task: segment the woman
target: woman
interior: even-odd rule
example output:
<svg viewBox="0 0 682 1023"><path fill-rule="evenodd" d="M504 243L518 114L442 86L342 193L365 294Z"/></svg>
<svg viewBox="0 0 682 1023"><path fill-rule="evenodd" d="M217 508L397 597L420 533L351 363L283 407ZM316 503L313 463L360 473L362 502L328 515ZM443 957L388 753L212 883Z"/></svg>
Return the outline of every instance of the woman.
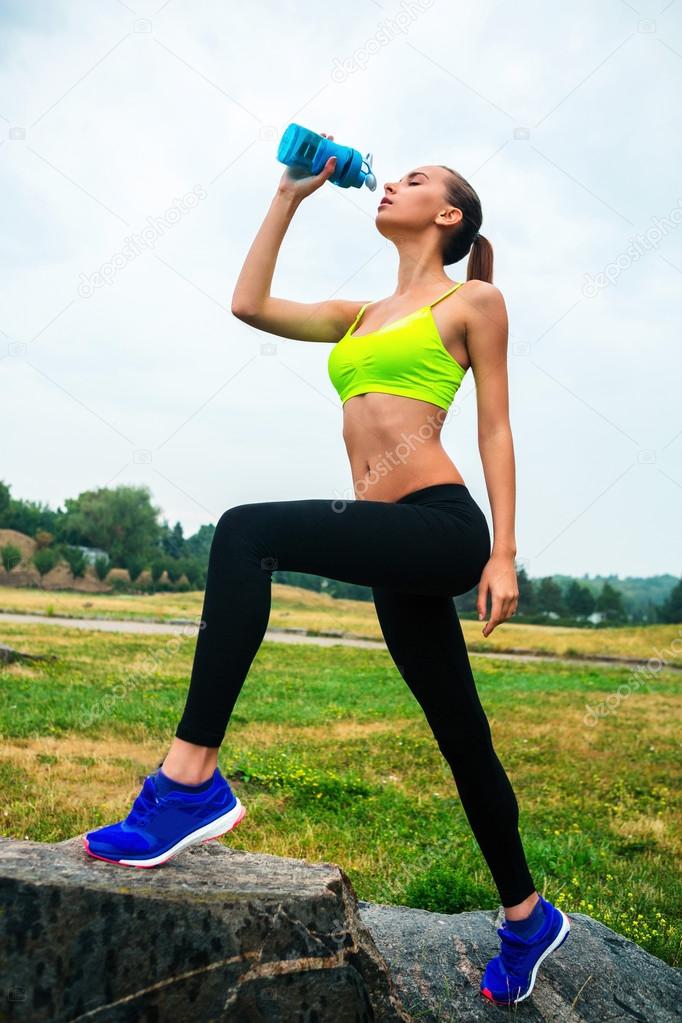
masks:
<svg viewBox="0 0 682 1023"><path fill-rule="evenodd" d="M368 303L334 298L310 305L272 297L270 289L279 247L299 203L322 185L333 171L334 157L317 176L296 177L288 167L244 263L232 299L232 313L252 326L286 338L332 343L328 370L343 403L343 433L353 477L354 500L309 499L237 505L221 515L212 541L202 616L186 704L169 751L154 775L149 775L126 820L86 834L89 854L126 865L154 867L190 845L227 833L246 813L216 764L232 709L269 623L272 570L312 573L371 587L378 617L391 657L422 708L450 769L469 822L498 889L505 914L500 954L488 963L481 982L482 994L505 1005L530 994L539 964L569 933L568 917L536 892L518 832L518 807L512 786L495 752L488 721L478 697L453 597L478 586L477 612L483 620L490 597L492 614L482 630L485 636L515 613L518 597L514 540L515 468L508 412L506 308L501 292L492 284L492 247L479 233L482 217L478 195L460 175L444 165L425 165L388 184L375 218L378 231L397 246L399 258L397 289L391 297ZM454 394L469 366L476 381L479 445L492 511L494 538L492 549L487 520L440 441L441 428ZM453 285L442 269L469 254L466 282Z"/></svg>

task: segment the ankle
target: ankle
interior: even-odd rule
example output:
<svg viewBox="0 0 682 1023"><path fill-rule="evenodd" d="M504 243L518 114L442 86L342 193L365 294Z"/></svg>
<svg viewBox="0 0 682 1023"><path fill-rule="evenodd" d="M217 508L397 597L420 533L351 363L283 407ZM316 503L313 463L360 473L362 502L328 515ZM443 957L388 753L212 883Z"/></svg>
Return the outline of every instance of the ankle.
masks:
<svg viewBox="0 0 682 1023"><path fill-rule="evenodd" d="M199 771L191 769L190 770L171 766L167 768L165 760L161 767L163 774L172 781L185 785L199 785L211 778L216 768Z"/></svg>
<svg viewBox="0 0 682 1023"><path fill-rule="evenodd" d="M505 917L508 921L521 920L528 917L533 911L539 903L539 894L535 891L522 902L512 907L503 907Z"/></svg>
<svg viewBox="0 0 682 1023"><path fill-rule="evenodd" d="M164 774L172 780L186 785L198 785L211 778L218 764L218 749L211 747L204 747L195 745L176 738L172 744L170 749L160 766Z"/></svg>

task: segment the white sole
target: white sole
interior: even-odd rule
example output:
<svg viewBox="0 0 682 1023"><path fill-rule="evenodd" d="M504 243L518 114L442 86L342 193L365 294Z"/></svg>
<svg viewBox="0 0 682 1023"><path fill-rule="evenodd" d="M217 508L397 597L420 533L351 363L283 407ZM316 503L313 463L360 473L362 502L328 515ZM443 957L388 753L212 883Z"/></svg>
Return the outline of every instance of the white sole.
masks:
<svg viewBox="0 0 682 1023"><path fill-rule="evenodd" d="M513 1005L528 997L531 993L533 989L538 969L545 958L559 946L570 930L570 923L566 914L561 910L559 910L563 919L562 926L555 939L541 955L532 970L528 991L514 1001Z"/></svg>
<svg viewBox="0 0 682 1023"><path fill-rule="evenodd" d="M245 808L237 796L235 805L226 813L186 836L169 849L157 856L146 859L130 859L108 860L123 865L142 867L153 867L164 862L190 846L211 840L218 837L234 828L243 818L246 812Z"/></svg>

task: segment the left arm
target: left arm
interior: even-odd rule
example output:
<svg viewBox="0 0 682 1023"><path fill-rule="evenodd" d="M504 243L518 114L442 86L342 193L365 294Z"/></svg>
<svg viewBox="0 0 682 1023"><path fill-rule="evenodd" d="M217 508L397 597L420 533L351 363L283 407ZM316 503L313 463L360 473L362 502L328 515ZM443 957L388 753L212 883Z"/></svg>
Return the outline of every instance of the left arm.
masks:
<svg viewBox="0 0 682 1023"><path fill-rule="evenodd" d="M488 593L491 598L491 617L482 630L487 637L496 626L513 615L516 609L519 593L514 561L516 554L515 527L515 505L516 495L514 449L509 418L509 404L507 370L508 319L503 296L494 285L478 281L475 288L470 288L467 312L467 347L476 384L478 416L478 442L493 518L493 542L491 556L484 569L479 583L477 605L480 620L486 616Z"/></svg>

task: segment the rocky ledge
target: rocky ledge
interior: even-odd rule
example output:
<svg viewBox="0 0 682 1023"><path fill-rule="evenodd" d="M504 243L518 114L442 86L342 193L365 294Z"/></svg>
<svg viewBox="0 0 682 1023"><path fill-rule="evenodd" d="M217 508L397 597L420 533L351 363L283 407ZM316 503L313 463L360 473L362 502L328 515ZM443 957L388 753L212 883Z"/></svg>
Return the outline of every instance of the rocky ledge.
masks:
<svg viewBox="0 0 682 1023"><path fill-rule="evenodd" d="M338 865L237 851L215 841L191 848L157 869L121 867L88 856L79 837L55 844L0 839L2 997L0 1001L0 1023L86 1023L186 1023L418 1023L470 1023L522 1014L525 1020L666 1023L678 1018L682 995L680 973L590 918L573 912L570 938L541 967L532 996L512 1010L491 1005L478 992L484 963L499 950L495 928L501 921L501 909L449 915L358 901L350 880Z"/></svg>

